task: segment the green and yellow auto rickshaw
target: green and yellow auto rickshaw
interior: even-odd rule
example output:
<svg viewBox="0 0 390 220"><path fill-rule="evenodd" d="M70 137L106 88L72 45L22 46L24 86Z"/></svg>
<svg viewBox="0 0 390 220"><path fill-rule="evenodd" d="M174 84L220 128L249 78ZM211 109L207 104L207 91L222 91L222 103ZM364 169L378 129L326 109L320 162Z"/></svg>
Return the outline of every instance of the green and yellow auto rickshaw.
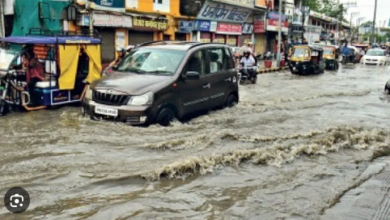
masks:
<svg viewBox="0 0 390 220"><path fill-rule="evenodd" d="M288 60L289 64L289 68L292 74L305 75L319 74L324 73L325 65L323 59L323 48L316 46L300 45L292 47L292 55Z"/></svg>
<svg viewBox="0 0 390 220"><path fill-rule="evenodd" d="M322 47L323 51L323 58L325 62L325 68L328 70L336 70L339 68L339 64L338 59L339 61L339 56L338 47L336 46L324 46Z"/></svg>

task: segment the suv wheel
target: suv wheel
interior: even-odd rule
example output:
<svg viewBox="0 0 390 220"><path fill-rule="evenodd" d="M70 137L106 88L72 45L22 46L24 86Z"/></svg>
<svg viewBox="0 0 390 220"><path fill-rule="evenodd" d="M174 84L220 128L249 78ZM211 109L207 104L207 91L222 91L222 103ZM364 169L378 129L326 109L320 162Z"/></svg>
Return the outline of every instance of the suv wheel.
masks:
<svg viewBox="0 0 390 220"><path fill-rule="evenodd" d="M227 99L225 105L225 107L229 107L229 108L233 107L237 105L238 101L236 96L232 94L230 94Z"/></svg>
<svg viewBox="0 0 390 220"><path fill-rule="evenodd" d="M169 126L172 121L174 120L175 116L175 114L173 110L167 107L166 107L162 109L161 109L157 117L156 121L159 125L164 126Z"/></svg>

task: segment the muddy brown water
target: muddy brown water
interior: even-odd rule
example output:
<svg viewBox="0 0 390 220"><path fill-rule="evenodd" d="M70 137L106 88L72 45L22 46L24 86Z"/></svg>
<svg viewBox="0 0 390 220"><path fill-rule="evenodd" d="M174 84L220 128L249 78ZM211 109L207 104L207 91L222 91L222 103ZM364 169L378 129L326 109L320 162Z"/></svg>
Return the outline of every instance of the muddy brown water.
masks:
<svg viewBox="0 0 390 220"><path fill-rule="evenodd" d="M390 219L389 206L389 189L390 97L383 93L384 85L390 77L390 67L375 67L347 66L337 72L328 72L322 75L306 77L293 76L287 72L259 75L258 85L248 85L240 87L241 102L237 107L210 113L183 124L177 122L166 128L155 126L140 128L108 122L96 122L82 117L78 108L67 107L52 111L41 111L22 114L14 113L0 119L0 198L0 219L105 219L256 219L273 220L334 219L347 220ZM27 212L17 215L10 214L4 207L3 196L8 189L15 186L24 187L30 194L31 202Z"/></svg>

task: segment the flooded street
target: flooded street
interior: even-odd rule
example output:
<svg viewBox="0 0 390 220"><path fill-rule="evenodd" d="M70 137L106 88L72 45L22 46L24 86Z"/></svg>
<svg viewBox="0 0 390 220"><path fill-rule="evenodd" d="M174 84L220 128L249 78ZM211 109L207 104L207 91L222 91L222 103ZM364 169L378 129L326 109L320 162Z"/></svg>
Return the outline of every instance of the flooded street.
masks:
<svg viewBox="0 0 390 220"><path fill-rule="evenodd" d="M257 85L240 86L240 104L235 108L212 112L183 124L177 122L166 128L155 125L148 128L131 127L123 124L92 121L82 115L78 107L67 107L56 110L25 113L14 113L0 119L0 149L2 153L0 160L0 220L35 219L100 219L104 220L135 219L225 219L304 220L308 219L329 220L390 220L390 97L384 94L384 85L390 78L390 67L367 67L350 65L335 72L327 72L319 76L301 77L292 75L288 72L259 75ZM8 189L16 186L24 187L30 194L31 202L27 211L18 215L12 214L4 207L3 196Z"/></svg>

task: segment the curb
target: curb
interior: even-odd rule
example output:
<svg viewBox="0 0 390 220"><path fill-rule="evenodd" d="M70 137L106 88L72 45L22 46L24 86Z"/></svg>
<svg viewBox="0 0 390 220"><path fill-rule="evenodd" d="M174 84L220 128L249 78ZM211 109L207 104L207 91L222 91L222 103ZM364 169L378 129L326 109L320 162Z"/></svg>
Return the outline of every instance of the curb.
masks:
<svg viewBox="0 0 390 220"><path fill-rule="evenodd" d="M258 70L257 73L260 74L275 72L282 71L284 71L288 68L284 67L281 67L279 71L279 68L275 67L272 68L267 68Z"/></svg>

